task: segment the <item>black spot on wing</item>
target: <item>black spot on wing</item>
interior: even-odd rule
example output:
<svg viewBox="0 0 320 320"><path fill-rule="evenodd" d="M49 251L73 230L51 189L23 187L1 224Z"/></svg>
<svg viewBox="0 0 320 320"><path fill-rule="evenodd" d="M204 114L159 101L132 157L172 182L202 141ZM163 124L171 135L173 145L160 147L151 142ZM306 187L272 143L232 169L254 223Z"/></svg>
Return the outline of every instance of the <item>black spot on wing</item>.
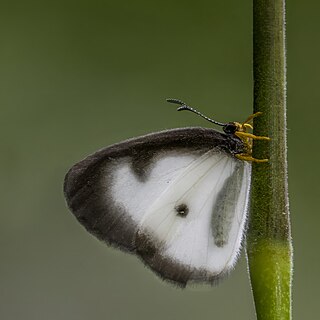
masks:
<svg viewBox="0 0 320 320"><path fill-rule="evenodd" d="M186 217L188 215L189 211L189 209L187 205L185 204L180 204L175 207L175 211L176 211L178 216L182 217Z"/></svg>

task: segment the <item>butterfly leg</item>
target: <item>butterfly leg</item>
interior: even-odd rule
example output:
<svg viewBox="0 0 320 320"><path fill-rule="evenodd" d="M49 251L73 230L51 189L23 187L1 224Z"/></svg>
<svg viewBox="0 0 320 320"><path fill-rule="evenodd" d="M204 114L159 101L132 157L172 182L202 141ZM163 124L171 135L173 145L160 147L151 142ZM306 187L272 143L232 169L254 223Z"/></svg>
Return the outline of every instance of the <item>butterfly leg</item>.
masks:
<svg viewBox="0 0 320 320"><path fill-rule="evenodd" d="M265 136L257 136L250 133L237 131L235 134L237 136L241 139L243 140L243 138L249 138L255 140L270 140L270 138Z"/></svg>
<svg viewBox="0 0 320 320"><path fill-rule="evenodd" d="M252 118L254 118L261 115L263 113L261 112L257 112L253 114L248 117L243 123L243 125L248 124L254 119Z"/></svg>
<svg viewBox="0 0 320 320"><path fill-rule="evenodd" d="M250 154L240 153L235 155L238 159L251 162L262 163L268 162L268 159L259 159L253 158Z"/></svg>
<svg viewBox="0 0 320 320"><path fill-rule="evenodd" d="M253 157L252 156L252 140L265 140L269 141L270 139L269 137L261 136L257 136L250 133L238 131L234 134L237 136L242 140L245 146L246 153L244 153L236 154L236 157L241 160L253 162L260 163L268 162L268 159L257 159Z"/></svg>

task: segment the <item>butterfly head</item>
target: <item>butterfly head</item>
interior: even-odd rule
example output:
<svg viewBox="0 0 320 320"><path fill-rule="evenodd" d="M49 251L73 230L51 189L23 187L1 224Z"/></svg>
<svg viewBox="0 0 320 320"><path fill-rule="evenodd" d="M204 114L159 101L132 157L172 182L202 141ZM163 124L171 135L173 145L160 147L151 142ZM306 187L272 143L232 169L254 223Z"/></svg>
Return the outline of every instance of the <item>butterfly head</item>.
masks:
<svg viewBox="0 0 320 320"><path fill-rule="evenodd" d="M252 150L253 140L270 140L270 137L260 136L256 136L251 133L246 132L253 129L252 122L253 119L261 114L261 112L257 112L249 116L243 123L235 122L222 123L214 120L204 115L195 109L189 106L181 100L177 99L167 99L167 102L179 105L177 111L187 110L192 112L200 116L208 121L217 125L222 126L224 133L230 136L234 136L241 140L244 146L244 154L238 154L237 157L242 160L257 162L267 162L269 159L256 159L252 157Z"/></svg>
<svg viewBox="0 0 320 320"><path fill-rule="evenodd" d="M223 131L227 134L235 134L235 132L239 131L240 128L239 123L234 122L230 122L223 125Z"/></svg>

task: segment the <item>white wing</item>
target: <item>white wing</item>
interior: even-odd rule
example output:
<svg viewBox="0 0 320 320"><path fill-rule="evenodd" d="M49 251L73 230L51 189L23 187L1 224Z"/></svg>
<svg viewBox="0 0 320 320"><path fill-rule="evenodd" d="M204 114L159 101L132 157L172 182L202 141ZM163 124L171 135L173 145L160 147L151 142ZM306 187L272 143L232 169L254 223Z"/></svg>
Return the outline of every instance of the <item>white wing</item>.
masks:
<svg viewBox="0 0 320 320"><path fill-rule="evenodd" d="M190 282L213 282L218 279L234 265L240 249L246 218L250 179L250 164L235 158L234 154L244 152L243 142L234 136L224 134L208 128L181 128L151 134L125 141L100 150L77 163L70 169L65 178L64 191L69 208L82 225L92 234L109 244L140 256L146 264L163 278L183 286Z"/></svg>
<svg viewBox="0 0 320 320"><path fill-rule="evenodd" d="M133 172L129 162L123 161L114 172L112 190L113 198L117 204L123 208L138 225L138 229L135 244L137 252L148 265L162 277L179 283L183 285L190 281L201 282L213 282L231 269L235 263L240 249L245 225L250 181L250 165L227 154L215 151L210 151L200 156L194 156L170 153L156 161L146 181L139 181Z"/></svg>

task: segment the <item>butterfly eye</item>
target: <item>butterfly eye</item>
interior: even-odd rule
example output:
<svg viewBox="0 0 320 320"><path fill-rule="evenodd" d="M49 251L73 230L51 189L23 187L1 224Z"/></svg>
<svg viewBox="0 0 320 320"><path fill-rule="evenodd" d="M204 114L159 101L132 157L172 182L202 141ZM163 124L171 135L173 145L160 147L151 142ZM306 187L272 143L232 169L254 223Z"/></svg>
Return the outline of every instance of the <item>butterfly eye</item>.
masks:
<svg viewBox="0 0 320 320"><path fill-rule="evenodd" d="M187 205L185 204L179 204L181 205L177 205L175 208L176 211L178 216L182 217L186 217L188 215L189 211L189 209Z"/></svg>
<svg viewBox="0 0 320 320"><path fill-rule="evenodd" d="M225 124L223 127L223 131L228 134L233 134L237 131L237 127L235 123L233 122L232 122Z"/></svg>

